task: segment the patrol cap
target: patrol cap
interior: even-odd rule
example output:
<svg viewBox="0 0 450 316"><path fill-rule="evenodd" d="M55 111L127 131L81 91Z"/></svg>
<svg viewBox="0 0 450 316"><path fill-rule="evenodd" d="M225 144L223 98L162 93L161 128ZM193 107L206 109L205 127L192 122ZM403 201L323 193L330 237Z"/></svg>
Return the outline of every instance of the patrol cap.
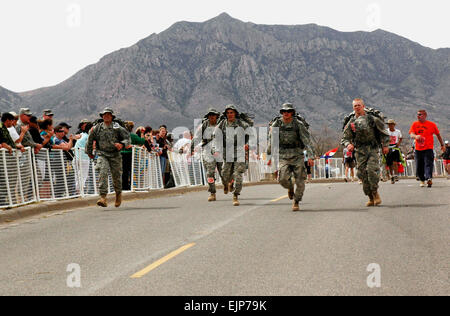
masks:
<svg viewBox="0 0 450 316"><path fill-rule="evenodd" d="M18 119L19 115L15 112L12 111L10 112L9 113L14 116L15 119Z"/></svg>
<svg viewBox="0 0 450 316"><path fill-rule="evenodd" d="M289 103L284 103L281 108L280 111L281 115L283 113L281 112L289 111L293 111L294 113L296 112L294 106L293 108L293 104Z"/></svg>
<svg viewBox="0 0 450 316"><path fill-rule="evenodd" d="M44 115L49 116L53 116L54 114L51 109L45 109L43 112Z"/></svg>
<svg viewBox="0 0 450 316"><path fill-rule="evenodd" d="M114 120L115 117L114 112L111 108L106 108L99 114L101 118L102 117L104 117L102 116L106 113L108 113L112 114Z"/></svg>
<svg viewBox="0 0 450 316"><path fill-rule="evenodd" d="M87 119L82 119L80 122L80 124L88 123L91 122Z"/></svg>
<svg viewBox="0 0 450 316"><path fill-rule="evenodd" d="M21 108L19 114L19 115L23 115L23 114L28 116L32 116L33 114L30 110L29 108Z"/></svg>
<svg viewBox="0 0 450 316"><path fill-rule="evenodd" d="M396 125L396 123L393 119L389 119L387 123L388 124L392 124Z"/></svg>

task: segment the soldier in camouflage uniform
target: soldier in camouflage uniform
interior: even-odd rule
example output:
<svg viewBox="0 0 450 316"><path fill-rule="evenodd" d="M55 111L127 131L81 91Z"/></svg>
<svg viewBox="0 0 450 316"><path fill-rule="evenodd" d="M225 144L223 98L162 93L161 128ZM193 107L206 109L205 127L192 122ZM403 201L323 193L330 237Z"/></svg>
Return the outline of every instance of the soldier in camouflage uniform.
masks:
<svg viewBox="0 0 450 316"><path fill-rule="evenodd" d="M281 185L288 190L288 196L293 202L292 211L300 211L299 203L302 199L305 189L305 181L307 177L304 159L304 151L306 151L308 157L314 157L314 153L311 144L311 137L309 132L303 123L295 117L295 110L291 103L284 103L280 111L283 117L274 121L271 126L269 135L270 139L268 150L268 155L272 155L272 140L278 132L279 142L279 153L278 180ZM313 166L314 164L313 159L308 159L308 165ZM294 178L296 187L294 191L294 183L292 178ZM270 159L269 165L272 163Z"/></svg>
<svg viewBox="0 0 450 316"><path fill-rule="evenodd" d="M205 167L207 180L209 187L208 191L210 194L208 201L216 201L216 187L215 185L216 167L221 177L222 167L222 162L220 162L213 156L212 149L212 142L213 138L214 130L217 125L220 114L216 109L210 108L205 116L204 122L200 125L196 131L192 142L191 143L191 152L194 153L196 146L200 145L203 149L202 155L203 163Z"/></svg>
<svg viewBox="0 0 450 316"><path fill-rule="evenodd" d="M388 154L389 136L385 129L385 125L382 119L365 111L365 105L363 99L356 99L352 102L355 115L345 126L341 143L351 151L355 150L355 155L357 163L357 176L362 181L364 193L370 198L366 205L369 206L375 206L381 204L381 199L378 190L378 185L380 178L380 167L379 163L380 159L380 146L384 154Z"/></svg>
<svg viewBox="0 0 450 316"><path fill-rule="evenodd" d="M224 112L226 119L222 120L216 128L214 134L214 140L213 151L216 158L223 157L222 178L225 195L229 192L233 191L232 181L234 180L234 185L233 206L239 206L240 204L238 198L242 190L243 180L243 174L246 170L246 152L249 148L249 135L244 132L248 132L249 124L240 119L240 114L234 105L228 105Z"/></svg>
<svg viewBox="0 0 450 316"><path fill-rule="evenodd" d="M99 172L99 190L100 198L97 202L98 206L107 207L107 202L106 197L108 193L108 172L111 171L114 189L116 194L115 206L118 207L121 205L122 197L122 157L120 153L121 150L131 145L131 140L128 131L112 120L115 118L113 110L106 108L100 114L103 121L95 126L90 132L86 146L86 152L92 160L94 157L93 151L94 147L94 141L96 142L95 147L98 158L96 168Z"/></svg>

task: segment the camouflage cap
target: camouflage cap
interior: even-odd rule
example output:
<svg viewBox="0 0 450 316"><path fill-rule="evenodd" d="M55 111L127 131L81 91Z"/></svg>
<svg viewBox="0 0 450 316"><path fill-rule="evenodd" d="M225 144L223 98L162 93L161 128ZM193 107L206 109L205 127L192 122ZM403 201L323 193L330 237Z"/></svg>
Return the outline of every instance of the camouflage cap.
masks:
<svg viewBox="0 0 450 316"><path fill-rule="evenodd" d="M90 120L86 119L82 119L80 122L80 124L89 123L90 123Z"/></svg>
<svg viewBox="0 0 450 316"><path fill-rule="evenodd" d="M23 115L24 114L28 116L32 116L33 114L30 110L29 108L21 108L19 114L19 115Z"/></svg>
<svg viewBox="0 0 450 316"><path fill-rule="evenodd" d="M43 112L44 115L49 116L53 116L54 114L51 109L45 109Z"/></svg>
<svg viewBox="0 0 450 316"><path fill-rule="evenodd" d="M280 110L280 114L281 113L285 111L293 111L295 113L296 111L294 107L293 108L293 104L289 103L284 103L281 108Z"/></svg>
<svg viewBox="0 0 450 316"><path fill-rule="evenodd" d="M19 116L16 112L13 111L9 112L9 113L15 117L17 119Z"/></svg>
<svg viewBox="0 0 450 316"><path fill-rule="evenodd" d="M106 113L108 113L112 114L113 118L115 118L114 111L110 108L105 108L100 114L99 112L100 117L104 117L102 116Z"/></svg>

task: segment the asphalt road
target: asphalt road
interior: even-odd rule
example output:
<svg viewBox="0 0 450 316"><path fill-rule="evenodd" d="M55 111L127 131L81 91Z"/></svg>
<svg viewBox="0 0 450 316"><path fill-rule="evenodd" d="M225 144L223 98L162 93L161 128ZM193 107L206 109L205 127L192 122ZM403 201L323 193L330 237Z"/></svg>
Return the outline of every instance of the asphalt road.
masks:
<svg viewBox="0 0 450 316"><path fill-rule="evenodd" d="M383 202L382 206L367 208L360 184L354 183L308 184L300 212L292 212L286 191L277 185L245 187L241 196L241 207L233 207L230 196L219 192L217 202L207 203L207 192L191 193L184 195L128 202L120 208L89 208L60 212L0 225L0 295L142 295L211 296L248 295L252 296L347 295L450 295L450 247L450 180L437 179L432 189L420 188L416 181L404 180L396 184L382 183L380 191Z"/></svg>

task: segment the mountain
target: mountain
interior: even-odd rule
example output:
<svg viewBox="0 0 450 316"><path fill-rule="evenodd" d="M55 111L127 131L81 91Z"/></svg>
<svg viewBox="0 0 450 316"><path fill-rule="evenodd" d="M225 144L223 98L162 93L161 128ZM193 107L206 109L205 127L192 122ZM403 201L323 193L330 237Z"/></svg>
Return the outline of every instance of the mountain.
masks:
<svg viewBox="0 0 450 316"><path fill-rule="evenodd" d="M17 94L2 87L0 87L0 113L2 113L8 111L14 111L18 113L19 107L21 107L23 102L22 98Z"/></svg>
<svg viewBox="0 0 450 316"><path fill-rule="evenodd" d="M244 111L253 113L257 123L266 124L277 112L283 102L292 102L311 124L313 129L330 128L340 130L343 116L352 110L351 103L354 97L362 97L368 105L382 110L388 118L395 118L405 136L418 108L427 108L431 120L435 121L448 134L450 122L450 49L430 49L394 34L379 30L372 32L341 32L314 24L290 26L282 25L260 25L238 21L225 13L203 23L179 22L159 34L153 34L130 47L109 54L96 63L85 68L67 80L55 86L22 93L20 97L35 112L52 107L58 119L76 123L84 117L93 118L106 106L114 108L123 119L130 119L141 125L156 127L164 123L170 127L183 126L192 127L194 118L202 117L206 109L211 106L222 110L226 104L233 103Z"/></svg>

